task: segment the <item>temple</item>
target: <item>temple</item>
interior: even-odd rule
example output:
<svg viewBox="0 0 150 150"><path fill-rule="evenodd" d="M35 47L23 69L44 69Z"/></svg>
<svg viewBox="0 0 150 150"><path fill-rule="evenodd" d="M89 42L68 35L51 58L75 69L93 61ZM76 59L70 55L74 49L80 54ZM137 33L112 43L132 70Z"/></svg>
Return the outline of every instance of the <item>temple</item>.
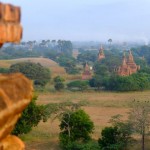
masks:
<svg viewBox="0 0 150 150"><path fill-rule="evenodd" d="M133 56L130 50L129 52L128 59L127 57L126 59L125 52L122 59L122 63L121 66L118 67L116 71L118 75L123 76L128 76L132 74L138 72L136 71L140 70L140 66L136 65L136 62L135 64Z"/></svg>
<svg viewBox="0 0 150 150"><path fill-rule="evenodd" d="M105 56L103 50L104 50L102 46L102 44L98 54L98 61L99 61L105 58Z"/></svg>
<svg viewBox="0 0 150 150"><path fill-rule="evenodd" d="M88 80L92 78L92 74L90 68L86 62L84 69L84 72L82 74L82 80Z"/></svg>

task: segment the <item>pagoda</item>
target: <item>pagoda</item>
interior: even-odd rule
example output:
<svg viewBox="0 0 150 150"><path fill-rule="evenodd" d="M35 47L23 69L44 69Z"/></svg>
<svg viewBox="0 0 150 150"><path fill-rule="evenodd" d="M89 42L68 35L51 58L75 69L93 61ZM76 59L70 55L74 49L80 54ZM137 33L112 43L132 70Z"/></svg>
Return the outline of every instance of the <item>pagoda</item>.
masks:
<svg viewBox="0 0 150 150"><path fill-rule="evenodd" d="M92 74L90 68L86 62L84 69L84 72L82 74L82 80L88 80L92 78Z"/></svg>
<svg viewBox="0 0 150 150"><path fill-rule="evenodd" d="M104 50L102 46L103 45L101 45L98 55L98 59L96 60L100 61L105 58L104 51L102 50Z"/></svg>
<svg viewBox="0 0 150 150"><path fill-rule="evenodd" d="M135 64L134 59L131 51L130 49L129 54L127 59L124 52L124 54L122 60L122 64L118 67L116 71L118 75L123 76L128 76L132 74L138 72L136 71L140 70L140 66L136 65L136 62Z"/></svg>

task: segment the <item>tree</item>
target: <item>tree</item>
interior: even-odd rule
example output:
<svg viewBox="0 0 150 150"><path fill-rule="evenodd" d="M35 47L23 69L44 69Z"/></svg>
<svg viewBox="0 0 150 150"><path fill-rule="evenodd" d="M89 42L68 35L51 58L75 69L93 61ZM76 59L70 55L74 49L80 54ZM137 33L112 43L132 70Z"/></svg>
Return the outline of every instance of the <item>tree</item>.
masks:
<svg viewBox="0 0 150 150"><path fill-rule="evenodd" d="M64 56L59 57L58 60L57 60L60 66L63 66L68 74L75 74L79 73L79 71L77 67L76 66L76 62L75 58L71 57L69 57L62 55Z"/></svg>
<svg viewBox="0 0 150 150"><path fill-rule="evenodd" d="M127 121L125 122L119 118L121 117L120 115L116 115L115 117L114 115L110 121L111 122L113 126L111 127L106 127L102 130L101 135L102 136L98 141L100 148L104 150L123 150L127 149L127 146L133 142L133 139L131 138L132 130L132 125Z"/></svg>
<svg viewBox="0 0 150 150"><path fill-rule="evenodd" d="M114 126L112 127L116 127L118 128L118 132L120 133L119 137L119 141L124 149L127 149L128 145L132 144L134 141L134 139L132 137L133 131L133 127L130 121L128 120L124 120L120 119L124 116L117 114L119 115L112 116L110 120L110 123Z"/></svg>
<svg viewBox="0 0 150 150"><path fill-rule="evenodd" d="M108 79L109 73L108 69L106 65L100 65L99 63L95 63L94 68L94 73L95 73L92 80L90 80L90 85L96 87L99 91L99 89L104 87L104 83L106 79L107 77Z"/></svg>
<svg viewBox="0 0 150 150"><path fill-rule="evenodd" d="M78 62L80 62L85 63L86 61L91 62L89 61L94 62L97 60L97 50L96 52L94 51L82 51L84 52L80 53L79 54L77 57Z"/></svg>
<svg viewBox="0 0 150 150"><path fill-rule="evenodd" d="M88 81L84 81L76 80L78 81L73 81L67 84L68 89L72 89L76 88L80 90L81 91L83 91L87 89L88 87Z"/></svg>
<svg viewBox="0 0 150 150"><path fill-rule="evenodd" d="M57 40L51 40L51 42L53 46L54 47L55 47L56 41Z"/></svg>
<svg viewBox="0 0 150 150"><path fill-rule="evenodd" d="M111 47L112 39L110 39L112 38L108 39L109 47Z"/></svg>
<svg viewBox="0 0 150 150"><path fill-rule="evenodd" d="M36 105L37 96L34 96L32 99L31 103L27 106L27 107L22 113L22 115L18 121L12 133L12 134L17 135L21 134L25 134L31 131L32 129L32 127L37 126L40 121L42 120L44 121L45 114L44 113L44 109L45 109L43 105Z"/></svg>
<svg viewBox="0 0 150 150"><path fill-rule="evenodd" d="M37 86L45 86L48 82L49 81L51 76L50 75L50 70L42 66L41 64L37 63L37 64L30 62L22 62L20 63L14 64L10 66L10 72L20 72L24 74L25 76L34 81L34 85Z"/></svg>
<svg viewBox="0 0 150 150"><path fill-rule="evenodd" d="M64 78L60 77L61 76L56 76L54 79L54 84L55 82L54 86L57 91L61 91L60 90L64 89L65 86L63 82L65 81Z"/></svg>
<svg viewBox="0 0 150 150"><path fill-rule="evenodd" d="M134 131L139 134L141 135L141 146L142 144L141 149L144 150L145 150L145 137L149 130L150 122L150 105L149 101L141 102L133 100L135 101L133 103L132 101L131 108L132 108L129 114L129 119L133 126Z"/></svg>
<svg viewBox="0 0 150 150"><path fill-rule="evenodd" d="M90 138L90 134L91 134L94 128L94 124L93 123L90 119L90 118L83 110L79 109L77 110L73 111L67 111L63 113L61 120L60 128L61 130L59 137L60 139L60 143L63 149L67 150L67 149L69 150L69 146L74 142L83 142L88 141L92 138Z"/></svg>
<svg viewBox="0 0 150 150"><path fill-rule="evenodd" d="M106 127L102 130L101 135L102 136L98 141L100 148L100 149L107 150L119 150L120 146L117 140L119 133L117 127Z"/></svg>
<svg viewBox="0 0 150 150"><path fill-rule="evenodd" d="M73 48L71 41L59 40L57 41L58 47L58 48L61 54L63 54L67 56L72 56Z"/></svg>

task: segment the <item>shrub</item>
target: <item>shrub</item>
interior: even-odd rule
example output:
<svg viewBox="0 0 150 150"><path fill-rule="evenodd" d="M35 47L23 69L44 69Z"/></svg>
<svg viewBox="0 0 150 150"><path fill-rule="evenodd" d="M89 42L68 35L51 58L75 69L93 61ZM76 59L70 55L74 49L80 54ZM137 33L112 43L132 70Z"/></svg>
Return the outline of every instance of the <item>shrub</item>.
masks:
<svg viewBox="0 0 150 150"><path fill-rule="evenodd" d="M73 81L67 84L67 86L69 89L73 89L76 88L80 90L81 91L83 91L87 89L89 84L88 81L84 81L78 80L77 81Z"/></svg>
<svg viewBox="0 0 150 150"><path fill-rule="evenodd" d="M45 86L48 81L49 81L51 76L50 77L50 73L49 69L43 67L41 64L37 63L37 64L30 62L22 62L20 63L14 64L10 66L10 72L20 72L22 73L27 77L32 80L34 80L34 84L37 86Z"/></svg>
<svg viewBox="0 0 150 150"><path fill-rule="evenodd" d="M65 82L64 78L60 77L61 76L56 76L54 79L54 84L55 82L54 86L57 91L59 91L63 89L64 89L65 85L64 84L64 80Z"/></svg>

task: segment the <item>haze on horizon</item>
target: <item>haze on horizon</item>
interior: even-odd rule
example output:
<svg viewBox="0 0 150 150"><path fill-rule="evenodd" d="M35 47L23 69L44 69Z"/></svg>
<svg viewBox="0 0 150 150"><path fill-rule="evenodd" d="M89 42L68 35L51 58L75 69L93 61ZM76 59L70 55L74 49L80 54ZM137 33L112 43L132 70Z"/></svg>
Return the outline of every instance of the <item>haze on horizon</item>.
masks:
<svg viewBox="0 0 150 150"><path fill-rule="evenodd" d="M149 7L150 5L150 0L71 0L42 0L44 1L36 0L3 0L2 2L15 4L21 6L22 10L22 22L24 30L23 36L23 40L27 40L58 39L62 39L76 41L106 41L111 38L115 41L130 41L141 40L147 42L150 40L150 19L149 21L150 11Z"/></svg>

